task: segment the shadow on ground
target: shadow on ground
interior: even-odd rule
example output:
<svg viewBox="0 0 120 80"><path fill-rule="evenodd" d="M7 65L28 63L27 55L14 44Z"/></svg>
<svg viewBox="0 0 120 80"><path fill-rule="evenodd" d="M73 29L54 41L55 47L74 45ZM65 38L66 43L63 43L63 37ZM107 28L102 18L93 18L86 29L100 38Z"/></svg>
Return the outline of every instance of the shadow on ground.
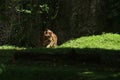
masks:
<svg viewBox="0 0 120 80"><path fill-rule="evenodd" d="M113 65L120 66L120 50L109 50L94 48L87 48L83 49L75 48L53 48L49 49L45 48L34 48L30 49L31 48L24 50L0 50L0 57L5 58L5 56L8 60L10 57L12 61L13 58L15 61L19 60L26 61L38 61L43 63L48 62L49 64L51 63L60 64L64 63L62 64L69 64L73 65L74 63L74 65L81 64L96 64L109 65Z"/></svg>
<svg viewBox="0 0 120 80"><path fill-rule="evenodd" d="M35 49L17 50L0 50L0 62L5 65L5 70L2 71L0 75L0 80L13 80L13 76L14 78L14 80L119 80L120 78L120 68L119 70L120 64L120 50L113 50L95 49L90 49L88 48L84 49L60 48L53 49L39 48L33 48ZM2 70L2 67L0 67L0 70Z"/></svg>

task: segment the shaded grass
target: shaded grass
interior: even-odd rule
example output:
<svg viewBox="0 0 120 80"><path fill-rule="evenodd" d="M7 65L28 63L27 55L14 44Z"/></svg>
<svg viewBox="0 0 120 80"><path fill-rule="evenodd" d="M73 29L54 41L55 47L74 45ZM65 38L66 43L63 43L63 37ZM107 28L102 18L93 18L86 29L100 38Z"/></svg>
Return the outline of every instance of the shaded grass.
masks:
<svg viewBox="0 0 120 80"><path fill-rule="evenodd" d="M68 48L60 49L62 48L56 49L47 49L43 48L42 53L41 50L37 49L32 50L33 51L35 50L36 52L35 53L30 51L30 50L21 50L17 51L12 50L4 51L4 53L2 53L7 55L5 57L1 57L0 55L1 62L5 65L5 71L0 74L0 80L119 80L120 78L120 71L119 67L120 65L115 65L120 63L119 53L120 51L108 50L94 49L74 49ZM13 53L17 54L17 59L15 59L15 62L11 62L11 59L15 58ZM97 60L103 61L102 65ZM110 64L106 65L103 64L105 62ZM91 63L91 61L94 62L95 60L95 63ZM9 52L11 52L11 56L9 53ZM75 50L75 53L72 53L74 52ZM38 58L38 60L35 59ZM42 57L43 59L43 60L41 59ZM113 64L113 63L117 63L115 64ZM104 54L101 53L103 52ZM112 53L114 54L109 54ZM71 52L72 50L73 52ZM8 53L6 53L7 51ZM39 51L36 51L37 50ZM63 51L65 52L62 52ZM113 53L114 52L116 53ZM78 55L79 54L81 55ZM99 58L100 57L102 58ZM89 63L86 63L87 62Z"/></svg>
<svg viewBox="0 0 120 80"><path fill-rule="evenodd" d="M119 52L120 54L120 35L108 33L109 34L95 35L86 37L82 37L77 39L71 40L61 45L56 48L48 48L50 49L44 48L28 48L12 46L4 45L6 46L0 46L0 62L4 64L5 66L5 71L1 71L0 78L0 80L119 80L120 78L120 71L119 67L120 59ZM104 65L105 62L108 65ZM91 62L95 62L96 63L91 63ZM13 58L17 57L16 58L16 59ZM0 68L1 70L3 69L1 68ZM38 58L37 60L35 59ZM100 60L100 64L99 62ZM101 62L102 60L102 64Z"/></svg>
<svg viewBox="0 0 120 80"><path fill-rule="evenodd" d="M78 67L74 66L44 66L36 65L38 66L32 65L13 65L9 66L8 64L6 72L4 72L1 76L0 74L0 79L3 80L119 80L120 78L120 74L119 69L116 69L108 67L104 68L106 67L96 66L76 66Z"/></svg>

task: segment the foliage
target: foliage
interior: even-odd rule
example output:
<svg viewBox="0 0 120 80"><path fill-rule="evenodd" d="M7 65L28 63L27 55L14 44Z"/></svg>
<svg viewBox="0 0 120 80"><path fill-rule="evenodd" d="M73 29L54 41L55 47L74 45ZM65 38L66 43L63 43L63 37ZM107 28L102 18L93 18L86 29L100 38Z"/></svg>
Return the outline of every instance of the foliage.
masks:
<svg viewBox="0 0 120 80"><path fill-rule="evenodd" d="M45 13L49 13L49 8L47 4L42 4L44 5L39 5L39 6L41 9L40 13L47 12Z"/></svg>
<svg viewBox="0 0 120 80"><path fill-rule="evenodd" d="M23 1L25 0L11 0L7 1L5 0L1 0L0 3L1 4L0 7L0 12L1 10L0 17L0 21L1 19L4 24L5 22L5 24L9 33L5 34L10 36L6 39L6 40L4 44L10 44L20 46L36 46L38 45L40 41L40 37L43 29L41 29L45 27L49 27L47 26L52 24L49 22L53 20L53 16L57 14L56 13L52 8L56 6L51 5L56 3L55 2L51 0L51 1L41 1L27 0ZM39 34L39 36L37 36L37 39L35 38L33 37L37 35ZM33 42L36 41L36 43ZM54 19L56 18L55 16ZM37 40L33 40L34 39L35 39ZM52 1L52 4L51 3Z"/></svg>
<svg viewBox="0 0 120 80"><path fill-rule="evenodd" d="M42 28L46 28L48 27L54 30L54 29L58 30L56 32L58 35L60 44L65 41L69 40L71 38L78 37L82 35L84 35L95 34L100 33L105 30L106 31L110 31L119 32L119 18L120 10L119 12L120 5L119 7L120 1L118 0L98 1L97 0L93 1L71 1L51 0L11 0L7 1L5 0L1 0L0 3L0 12L1 10L0 16L0 20L4 22L4 24L8 27L7 29L9 33L8 35L10 35L7 40L7 43L10 44L20 46L38 46L41 39L41 35L40 35L44 29ZM70 32L71 32L69 35L67 34ZM60 6L59 4L60 1ZM55 24L55 28L54 26Z"/></svg>
<svg viewBox="0 0 120 80"><path fill-rule="evenodd" d="M4 64L0 64L0 74L2 74L5 70L5 68Z"/></svg>

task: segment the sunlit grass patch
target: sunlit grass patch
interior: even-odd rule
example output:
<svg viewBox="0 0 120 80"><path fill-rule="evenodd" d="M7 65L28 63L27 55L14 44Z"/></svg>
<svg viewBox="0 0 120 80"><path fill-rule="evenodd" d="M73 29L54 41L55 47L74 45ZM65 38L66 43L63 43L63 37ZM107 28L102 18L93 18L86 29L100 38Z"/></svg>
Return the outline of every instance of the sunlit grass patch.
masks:
<svg viewBox="0 0 120 80"><path fill-rule="evenodd" d="M20 47L7 45L2 45L4 46L0 46L0 50L25 50L27 48L23 47Z"/></svg>
<svg viewBox="0 0 120 80"><path fill-rule="evenodd" d="M105 33L101 35L95 35L82 37L72 40L68 41L60 46L61 47L67 48L65 47L74 48L96 48L109 49L116 50L120 50L120 35L119 34Z"/></svg>

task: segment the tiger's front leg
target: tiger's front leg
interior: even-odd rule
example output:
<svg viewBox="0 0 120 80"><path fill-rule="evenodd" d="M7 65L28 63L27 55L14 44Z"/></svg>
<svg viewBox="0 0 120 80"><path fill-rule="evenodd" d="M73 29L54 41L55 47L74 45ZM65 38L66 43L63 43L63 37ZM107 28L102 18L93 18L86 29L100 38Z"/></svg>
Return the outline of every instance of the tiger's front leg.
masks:
<svg viewBox="0 0 120 80"><path fill-rule="evenodd" d="M46 46L47 48L54 47L54 42L49 42L51 43Z"/></svg>

